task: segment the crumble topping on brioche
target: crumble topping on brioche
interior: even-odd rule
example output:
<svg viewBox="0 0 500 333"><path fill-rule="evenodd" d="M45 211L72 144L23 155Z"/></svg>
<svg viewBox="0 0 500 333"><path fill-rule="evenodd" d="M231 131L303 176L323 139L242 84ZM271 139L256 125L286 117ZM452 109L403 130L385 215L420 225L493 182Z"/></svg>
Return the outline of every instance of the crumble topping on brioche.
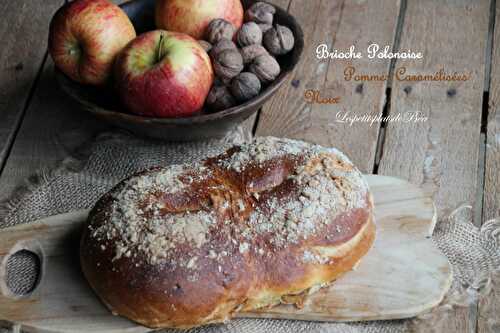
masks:
<svg viewBox="0 0 500 333"><path fill-rule="evenodd" d="M117 186L110 194L111 205L94 215L89 225L91 236L100 242L102 251L111 246L114 253L113 261L123 258L130 258L137 265L167 265L174 271L178 266L192 272L191 278L194 282L202 268L201 259L212 261L220 270L223 259L235 252L245 255L251 252L257 256L272 256L273 252L313 239L324 238L324 242L335 241L335 233L348 234L350 226L341 224L333 225L336 215L354 209L367 207L368 188L361 174L341 151L293 140L261 136L251 144L236 147L221 155L198 163L171 166L135 176ZM303 251L302 262L325 264L331 260L309 249Z"/></svg>
<svg viewBox="0 0 500 333"><path fill-rule="evenodd" d="M372 198L362 175L342 153L336 150L293 140L264 137L245 145L233 147L221 155L188 165L151 169L123 181L100 199L90 214L80 244L80 259L83 272L92 287L111 311L151 328L189 328L205 324L225 322L237 312L250 311L283 303L300 306L308 294L329 283L353 268L372 246L375 236Z"/></svg>

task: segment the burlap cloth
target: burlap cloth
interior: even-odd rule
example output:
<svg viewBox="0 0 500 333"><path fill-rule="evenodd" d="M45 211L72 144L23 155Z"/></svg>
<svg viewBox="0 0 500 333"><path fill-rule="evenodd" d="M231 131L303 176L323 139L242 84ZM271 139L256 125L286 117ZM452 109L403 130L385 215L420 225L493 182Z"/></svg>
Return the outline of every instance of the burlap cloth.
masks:
<svg viewBox="0 0 500 333"><path fill-rule="evenodd" d="M64 160L56 170L31 177L23 187L11 199L0 206L0 227L10 226L20 223L32 222L41 218L78 209L90 208L101 195L126 176L152 166L165 165L197 160L209 155L217 154L232 145L248 140L238 128L224 139L198 143L164 143L142 140L121 132L105 133L99 136L75 155ZM431 331L440 332L442 326L454 313L454 308L473 306L480 298L493 293L500 294L500 220L489 221L480 230L472 224L472 208L467 206L462 206L445 218L441 218L433 235L434 241L449 259L453 266L454 280L452 288L441 305L429 313L412 319L405 320L356 323L321 323L281 320L237 319L225 325L215 325L190 331L192 332L270 332L277 333L294 332L384 332ZM8 265L8 286L17 293L22 294L32 287L37 271L37 258L27 253L22 253L10 258ZM492 331L500 330L500 323L491 317L488 323ZM164 333L172 333L174 330L165 330Z"/></svg>

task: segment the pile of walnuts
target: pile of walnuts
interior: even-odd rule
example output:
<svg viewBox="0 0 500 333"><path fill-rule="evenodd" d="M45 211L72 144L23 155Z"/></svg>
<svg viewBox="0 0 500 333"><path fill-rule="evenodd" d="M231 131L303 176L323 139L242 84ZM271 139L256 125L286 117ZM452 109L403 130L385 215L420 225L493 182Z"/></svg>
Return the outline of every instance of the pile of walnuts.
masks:
<svg viewBox="0 0 500 333"><path fill-rule="evenodd" d="M287 54L293 49L295 41L293 33L289 28L277 24L273 25L274 16L276 9L272 5L262 2L256 2L245 13L245 22L238 31L229 21L221 19L213 20L209 25L206 32L206 40L199 41L209 54L211 58L216 79L206 101L207 107L212 111L218 111L230 108L258 96L263 86L267 85L276 79L282 70L275 57Z"/></svg>

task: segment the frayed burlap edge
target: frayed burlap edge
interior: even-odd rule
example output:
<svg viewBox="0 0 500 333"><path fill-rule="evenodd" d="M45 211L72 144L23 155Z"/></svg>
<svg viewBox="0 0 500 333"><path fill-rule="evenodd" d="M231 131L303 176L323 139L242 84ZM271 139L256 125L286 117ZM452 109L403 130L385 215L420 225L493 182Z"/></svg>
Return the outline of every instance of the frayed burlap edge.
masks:
<svg viewBox="0 0 500 333"><path fill-rule="evenodd" d="M448 233L450 228L454 228L462 224L467 229L474 233L480 241L478 248L483 251L485 256L489 259L484 270L477 270L471 280L464 277L460 270L467 269L467 264L462 267L450 260L454 277L453 284L441 303L429 311L406 321L407 331L420 333L429 332L443 332L451 320L456 320L456 310L463 309L469 309L476 312L478 304L482 304L482 312L491 314L500 313L500 309L493 308L500 305L486 301L495 297L500 298L500 218L489 220L479 227L475 226L472 221L474 215L473 207L467 204L461 204L438 223L433 233L433 240L436 246L450 259L450 255L447 253L446 244L439 241L439 233ZM487 318L486 324L489 332L500 332L500 316Z"/></svg>
<svg viewBox="0 0 500 333"><path fill-rule="evenodd" d="M74 154L65 158L59 162L57 166L53 169L48 170L44 169L36 172L24 180L22 184L15 188L11 195L7 198L1 201L0 200L0 229L12 226L11 224L1 222L5 220L8 215L14 213L19 205L27 195L42 185L47 185L52 178L70 173L77 173L83 169L91 153L91 148L94 143L96 138L92 138L92 139L83 144Z"/></svg>

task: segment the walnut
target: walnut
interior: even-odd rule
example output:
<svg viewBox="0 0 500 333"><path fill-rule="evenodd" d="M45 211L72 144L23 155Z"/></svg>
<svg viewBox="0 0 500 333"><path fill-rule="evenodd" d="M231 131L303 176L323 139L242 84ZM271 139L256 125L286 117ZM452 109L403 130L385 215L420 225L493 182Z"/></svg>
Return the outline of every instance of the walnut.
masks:
<svg viewBox="0 0 500 333"><path fill-rule="evenodd" d="M260 28L263 34L264 34L270 29L273 27L272 24L268 24L260 23L262 24L258 24L258 25Z"/></svg>
<svg viewBox="0 0 500 333"><path fill-rule="evenodd" d="M269 4L262 2L256 2L246 11L245 16L245 21L252 21L256 23L272 24L273 22L274 15L276 11L275 7Z"/></svg>
<svg viewBox="0 0 500 333"><path fill-rule="evenodd" d="M235 27L229 22L223 19L216 19L212 20L208 26L206 33L207 40L211 43L214 44L223 39L227 39L231 40L233 37L236 31Z"/></svg>
<svg viewBox="0 0 500 333"><path fill-rule="evenodd" d="M261 44L263 36L261 30L257 24L253 22L249 22L242 25L241 29L237 32L237 38L238 44L242 47L255 44Z"/></svg>
<svg viewBox="0 0 500 333"><path fill-rule="evenodd" d="M256 57L249 67L249 71L255 74L259 79L263 83L268 83L274 81L280 73L281 69L279 64L273 56L267 55L263 55Z"/></svg>
<svg viewBox="0 0 500 333"><path fill-rule="evenodd" d="M237 48L236 44L232 41L227 39L221 39L218 43L214 44L210 52L210 56L214 59L217 55L217 54L225 50L232 49L237 49Z"/></svg>
<svg viewBox="0 0 500 333"><path fill-rule="evenodd" d="M241 73L232 80L231 83L230 89L234 97L240 102L244 102L249 100L256 96L260 93L261 88L261 84L259 78L255 74L247 72Z"/></svg>
<svg viewBox="0 0 500 333"><path fill-rule="evenodd" d="M209 109L213 111L219 111L227 109L232 107L236 105L236 101L229 91L227 87L219 85L214 85L211 89L206 99L206 103Z"/></svg>
<svg viewBox="0 0 500 333"><path fill-rule="evenodd" d="M261 45L257 44L253 44L255 45L250 45L242 48L240 51L243 58L243 61L245 65L250 64L257 56L264 55L268 54L267 50Z"/></svg>
<svg viewBox="0 0 500 333"><path fill-rule="evenodd" d="M219 78L217 77L214 77L213 86L223 86L227 85Z"/></svg>
<svg viewBox="0 0 500 333"><path fill-rule="evenodd" d="M264 45L269 52L273 55L277 56L286 54L292 50L295 42L293 32L289 28L280 25L276 25L275 27L267 31L264 36Z"/></svg>
<svg viewBox="0 0 500 333"><path fill-rule="evenodd" d="M237 49L227 49L217 53L213 59L213 65L215 74L224 82L225 81L231 79L240 73L244 69L243 61L242 57L240 53Z"/></svg>
<svg viewBox="0 0 500 333"><path fill-rule="evenodd" d="M212 44L204 40L198 40L199 43L207 53L210 52L211 48L212 48Z"/></svg>

